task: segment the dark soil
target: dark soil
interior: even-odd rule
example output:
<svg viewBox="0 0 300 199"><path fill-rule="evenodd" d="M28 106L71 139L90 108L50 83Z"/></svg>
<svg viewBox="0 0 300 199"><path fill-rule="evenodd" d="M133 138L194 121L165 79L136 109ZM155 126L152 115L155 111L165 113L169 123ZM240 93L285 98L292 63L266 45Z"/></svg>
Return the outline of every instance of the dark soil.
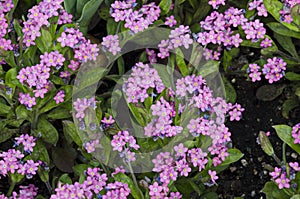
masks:
<svg viewBox="0 0 300 199"><path fill-rule="evenodd" d="M231 137L233 141L233 146L241 151L244 155L241 160L233 164L221 174L218 183L218 190L219 198L230 199L235 197L254 198L265 198L265 195L261 191L265 183L270 180L268 169L269 166L278 166L274 160L263 152L260 145L256 141L260 130L267 132L267 131L271 131L270 140L273 145L276 154L281 160L282 154L281 147L282 143L271 126L278 124L286 124L293 125L297 122L299 122L299 115L297 120L296 113L288 119L283 118L281 114L281 110L282 101L285 97L284 94L274 100L269 102L259 101L256 97L256 91L260 86L266 84L263 82L255 83L245 80L245 78L236 78L233 84L237 93L237 103L241 104L245 109L242 120L238 122L229 122L227 125L232 133ZM299 161L300 158L295 159L291 157L292 150L287 147L287 160L294 161ZM229 78L230 81L235 78Z"/></svg>

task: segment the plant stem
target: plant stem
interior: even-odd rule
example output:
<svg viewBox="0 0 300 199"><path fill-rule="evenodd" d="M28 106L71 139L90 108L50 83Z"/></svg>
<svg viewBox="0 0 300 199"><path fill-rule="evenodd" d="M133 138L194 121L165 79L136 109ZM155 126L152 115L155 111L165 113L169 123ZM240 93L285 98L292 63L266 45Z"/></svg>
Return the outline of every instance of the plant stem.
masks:
<svg viewBox="0 0 300 199"><path fill-rule="evenodd" d="M13 191L16 184L16 182L12 181L12 183L11 183L8 191L7 196L10 197Z"/></svg>
<svg viewBox="0 0 300 199"><path fill-rule="evenodd" d="M33 120L31 124L31 130L36 130L37 129L38 117L38 110L35 110L33 113Z"/></svg>

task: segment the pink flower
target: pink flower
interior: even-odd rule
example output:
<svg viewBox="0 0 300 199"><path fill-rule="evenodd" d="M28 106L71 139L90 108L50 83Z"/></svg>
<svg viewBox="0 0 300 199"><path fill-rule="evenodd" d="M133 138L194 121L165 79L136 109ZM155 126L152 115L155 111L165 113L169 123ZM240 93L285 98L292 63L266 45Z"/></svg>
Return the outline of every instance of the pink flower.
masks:
<svg viewBox="0 0 300 199"><path fill-rule="evenodd" d="M171 27L175 26L177 22L172 14L171 16L167 17L166 16L166 20L165 25L169 25L167 26Z"/></svg>
<svg viewBox="0 0 300 199"><path fill-rule="evenodd" d="M289 185L290 180L287 178L285 173L282 173L284 174L280 174L282 175L274 181L278 184L279 189L288 188L290 188L290 183Z"/></svg>
<svg viewBox="0 0 300 199"><path fill-rule="evenodd" d="M54 98L54 100L56 101L56 105L57 104L64 102L65 92L62 90L58 92Z"/></svg>
<svg viewBox="0 0 300 199"><path fill-rule="evenodd" d="M216 183L215 179L216 181L218 178L217 174L216 176L216 171L214 171L208 170L208 174L209 174L213 183Z"/></svg>

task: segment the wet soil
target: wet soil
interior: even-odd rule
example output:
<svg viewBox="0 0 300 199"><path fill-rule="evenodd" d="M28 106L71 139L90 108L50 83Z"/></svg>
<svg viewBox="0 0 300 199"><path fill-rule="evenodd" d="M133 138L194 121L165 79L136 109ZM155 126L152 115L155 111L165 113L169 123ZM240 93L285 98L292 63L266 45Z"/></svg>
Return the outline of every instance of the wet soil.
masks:
<svg viewBox="0 0 300 199"><path fill-rule="evenodd" d="M219 198L226 199L230 199L235 197L254 198L260 199L266 197L261 191L265 183L270 180L268 168L278 166L273 159L265 154L256 140L260 130L267 132L267 131L271 131L270 139L276 154L281 160L282 154L281 150L282 142L277 136L272 126L278 124L286 124L293 125L300 121L298 114L291 114L290 118L288 119L283 118L281 111L282 102L285 98L284 94L272 101L267 102L261 101L256 98L256 90L261 86L268 83L262 82L255 83L248 81L243 78L231 78L228 80L236 80L233 84L237 93L237 103L241 104L246 109L243 113L243 118L238 122L229 122L227 125L233 135L231 135L233 146L241 151L244 155L239 161L233 164L221 174L218 183L218 190ZM300 157L293 158L296 154L289 148L287 148L287 160L294 161L299 161ZM296 113L297 109L293 111Z"/></svg>

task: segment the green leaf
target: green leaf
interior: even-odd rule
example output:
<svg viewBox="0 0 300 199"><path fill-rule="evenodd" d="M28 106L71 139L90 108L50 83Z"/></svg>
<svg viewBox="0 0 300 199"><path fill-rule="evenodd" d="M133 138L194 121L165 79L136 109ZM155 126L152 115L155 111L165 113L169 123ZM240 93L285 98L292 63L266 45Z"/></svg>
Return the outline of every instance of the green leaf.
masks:
<svg viewBox="0 0 300 199"><path fill-rule="evenodd" d="M267 137L265 132L261 131L259 133L259 141L261 145L262 148L267 155L272 156L274 155L274 150L270 141L268 137Z"/></svg>
<svg viewBox="0 0 300 199"><path fill-rule="evenodd" d="M265 101L271 101L275 99L282 94L283 91L286 86L287 85L277 84L273 84L269 85L264 85L258 88L256 92L256 97L258 100Z"/></svg>
<svg viewBox="0 0 300 199"><path fill-rule="evenodd" d="M239 150L234 148L231 149L228 149L228 154L229 154L221 164L214 168L217 172L219 172L223 170L228 167L231 163L233 163L237 161L245 155Z"/></svg>
<svg viewBox="0 0 300 199"><path fill-rule="evenodd" d="M211 192L207 193L201 196L200 199L218 199L219 198L217 194L214 192Z"/></svg>
<svg viewBox="0 0 300 199"><path fill-rule="evenodd" d="M155 68L165 87L169 88L173 88L174 90L174 81L172 75L174 74L169 74L167 68L168 67L170 66L166 66L161 64L153 64L151 65Z"/></svg>
<svg viewBox="0 0 300 199"><path fill-rule="evenodd" d="M1 102L0 103L0 116L5 116L11 111L11 107Z"/></svg>
<svg viewBox="0 0 300 199"><path fill-rule="evenodd" d="M22 37L23 35L22 28L18 20L16 19L14 19L14 29L16 32L18 37Z"/></svg>
<svg viewBox="0 0 300 199"><path fill-rule="evenodd" d="M300 81L300 74L299 74L292 72L288 72L285 74L285 78L291 81Z"/></svg>
<svg viewBox="0 0 300 199"><path fill-rule="evenodd" d="M26 109L27 108L23 105L19 105L16 109L16 111L15 109L17 119L23 119L27 120L31 122L32 120L32 112Z"/></svg>
<svg viewBox="0 0 300 199"><path fill-rule="evenodd" d="M289 37L285 36L275 33L274 32L274 36L280 45L295 58L298 58L298 55L293 42L292 43L292 39Z"/></svg>
<svg viewBox="0 0 300 199"><path fill-rule="evenodd" d="M50 119L66 119L72 117L71 112L70 114L70 110L67 109L62 107L58 107L54 109L47 114L47 117Z"/></svg>
<svg viewBox="0 0 300 199"><path fill-rule="evenodd" d="M280 13L280 9L281 11L283 7L283 3L282 3L278 0L264 0L264 5L267 10L277 21L282 23L283 25L281 26L285 27L284 26L291 30L295 31L300 32L300 29L295 26L295 25L284 22L281 22L280 17L281 17Z"/></svg>
<svg viewBox="0 0 300 199"><path fill-rule="evenodd" d="M46 142L51 144L56 145L57 142L59 137L58 133L55 127L49 122L44 118L41 118L38 123L37 128L38 128L38 132L40 132L42 136L42 140Z"/></svg>
<svg viewBox="0 0 300 199"><path fill-rule="evenodd" d="M206 77L211 74L219 73L219 65L220 63L216 61L208 61L208 62L201 66L199 70L197 71L199 71L199 75L200 75L205 78Z"/></svg>
<svg viewBox="0 0 300 199"><path fill-rule="evenodd" d="M76 6L77 0L64 0L64 7L66 11L74 16L75 16L76 8Z"/></svg>
<svg viewBox="0 0 300 199"><path fill-rule="evenodd" d="M106 25L107 29L107 35L115 35L117 32L118 23L116 22L115 21L113 18L108 18L107 21L107 27Z"/></svg>
<svg viewBox="0 0 300 199"><path fill-rule="evenodd" d="M17 78L18 72L16 68L12 68L8 70L5 76L5 84L10 87L13 88L13 92L16 86L21 86L21 84Z"/></svg>
<svg viewBox="0 0 300 199"><path fill-rule="evenodd" d="M63 126L63 131L66 138L71 138L71 140L75 142L77 145L81 147L83 144L78 133L78 131L74 123L70 121L66 120L64 120L63 122L62 120ZM71 141L67 141L70 143L71 143Z"/></svg>
<svg viewBox="0 0 300 199"><path fill-rule="evenodd" d="M289 118L289 112L293 109L300 105L299 100L295 97L290 99L285 100L282 106L282 116L287 119Z"/></svg>
<svg viewBox="0 0 300 199"><path fill-rule="evenodd" d="M33 152L29 155L28 160L31 159L33 159L35 161L40 160L48 164L50 164L50 160L48 152L44 144L41 140L37 140L35 145L34 148Z"/></svg>
<svg viewBox="0 0 300 199"><path fill-rule="evenodd" d="M298 194L293 196L289 199L300 199L300 194Z"/></svg>
<svg viewBox="0 0 300 199"><path fill-rule="evenodd" d="M226 101L231 103L235 103L235 102L237 98L237 94L234 88L230 82L223 76L222 75L223 85L224 83L225 93Z"/></svg>
<svg viewBox="0 0 300 199"><path fill-rule="evenodd" d="M61 175L58 181L64 184L72 184L72 180L69 176L68 174L65 174Z"/></svg>
<svg viewBox="0 0 300 199"><path fill-rule="evenodd" d="M293 24L294 22L297 26L298 24L298 29L300 25L300 5L298 4L299 5L295 5L291 10L291 15L293 18Z"/></svg>
<svg viewBox="0 0 300 199"><path fill-rule="evenodd" d="M39 114L41 114L50 110L54 108L62 105L67 103L71 98L72 96L73 86L69 85L64 85L66 86L62 86L59 90L64 90L65 93L64 102L63 102L59 104L57 104L55 100L52 100L47 103L39 112Z"/></svg>
<svg viewBox="0 0 300 199"><path fill-rule="evenodd" d="M14 52L12 51L6 51L5 54L6 54L4 58L5 62L10 66L15 68L19 67L16 65L14 54Z"/></svg>
<svg viewBox="0 0 300 199"><path fill-rule="evenodd" d="M267 26L273 31L281 35L285 36L292 37L300 39L300 32L297 32L289 29L280 23L276 22L270 22L266 24L268 25Z"/></svg>
<svg viewBox="0 0 300 199"><path fill-rule="evenodd" d="M141 199L144 198L143 195L142 191L138 188L140 187L136 187L131 179L127 175L122 173L119 173L114 175L114 179L119 182L126 183L130 189L131 192L130 192L133 197L133 198L137 199Z"/></svg>
<svg viewBox="0 0 300 199"><path fill-rule="evenodd" d="M144 127L145 127L147 123L147 119L148 113L146 109L145 108L137 107L134 105L135 104L129 103L128 106L131 112L136 120L139 124L140 125Z"/></svg>
<svg viewBox="0 0 300 199"><path fill-rule="evenodd" d="M194 15L193 17L193 21L194 23L199 22L210 12L211 8L212 7L208 4L209 0L201 0L201 3L198 4L202 6L198 6L197 10L196 10Z"/></svg>
<svg viewBox="0 0 300 199"><path fill-rule="evenodd" d="M170 10L172 2L172 0L161 0L159 4L159 6L162 11L162 15L163 15L167 14Z"/></svg>
<svg viewBox="0 0 300 199"><path fill-rule="evenodd" d="M36 37L36 42L35 42L38 48L42 53L49 52L51 51L52 41L53 41L52 36L49 30L47 30L44 28L42 28L41 31L41 36L37 38Z"/></svg>
<svg viewBox="0 0 300 199"><path fill-rule="evenodd" d="M87 3L88 2L90 1L88 0L76 0L76 16L78 16L78 17L82 15L83 9L84 7Z"/></svg>
<svg viewBox="0 0 300 199"><path fill-rule="evenodd" d="M78 20L79 25L81 32L85 35L87 32L87 28L91 19L98 9L100 5L103 1L104 0L90 0L84 5L81 16ZM82 2L82 1L86 2L86 0L78 0L77 3L78 5L78 2ZM78 9L77 10L78 12Z"/></svg>
<svg viewBox="0 0 300 199"><path fill-rule="evenodd" d="M9 139L19 131L19 129L13 129L3 128L5 129L1 129L0 132L0 143L7 141Z"/></svg>
<svg viewBox="0 0 300 199"><path fill-rule="evenodd" d="M261 42L253 42L250 40L243 40L241 44L241 46L248 47L257 48L261 48L260 43Z"/></svg>
<svg viewBox="0 0 300 199"><path fill-rule="evenodd" d="M53 162L58 169L64 172L71 173L73 172L74 161L77 155L77 153L75 149L70 146L66 146L62 147L54 147L52 150L52 156Z"/></svg>
<svg viewBox="0 0 300 199"><path fill-rule="evenodd" d="M189 71L185 62L185 58L184 55L180 49L181 48L176 48L176 63L181 73L184 77L188 75Z"/></svg>
<svg viewBox="0 0 300 199"><path fill-rule="evenodd" d="M78 164L73 167L73 168L75 175L79 176L84 175L85 171L89 168L89 165L85 164Z"/></svg>
<svg viewBox="0 0 300 199"><path fill-rule="evenodd" d="M300 154L300 145L298 144L294 144L294 140L291 134L292 128L290 126L286 125L276 125L272 127L276 130L276 132L277 134L281 140L287 144L299 154Z"/></svg>
<svg viewBox="0 0 300 199"><path fill-rule="evenodd" d="M117 59L118 71L120 76L124 74L125 72L125 65L124 60L122 56L121 56Z"/></svg>
<svg viewBox="0 0 300 199"><path fill-rule="evenodd" d="M278 187L278 185L274 182L267 182L264 187L262 191L262 192L266 194L267 199L288 199L291 197L287 195L284 190L280 190Z"/></svg>

